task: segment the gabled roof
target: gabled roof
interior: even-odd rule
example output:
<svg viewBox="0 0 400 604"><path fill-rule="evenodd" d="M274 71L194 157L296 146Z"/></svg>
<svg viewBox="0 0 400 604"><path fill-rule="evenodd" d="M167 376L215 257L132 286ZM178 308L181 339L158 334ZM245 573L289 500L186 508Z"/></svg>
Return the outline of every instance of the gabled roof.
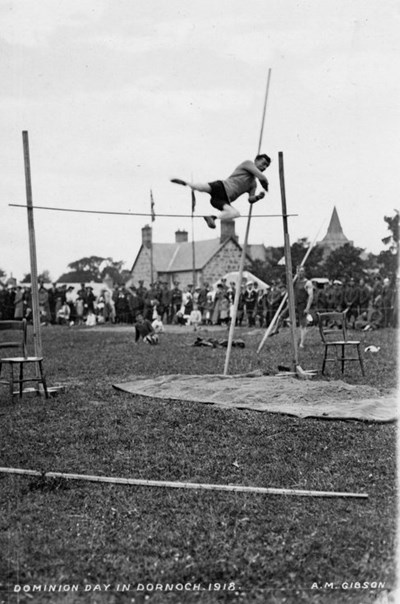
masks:
<svg viewBox="0 0 400 604"><path fill-rule="evenodd" d="M163 272L168 271L168 268L176 254L179 249L179 245L183 244L169 243L153 243L153 264L157 270Z"/></svg>
<svg viewBox="0 0 400 604"><path fill-rule="evenodd" d="M164 246L170 244L153 244L153 257L155 265L159 271L163 270L170 272L190 270L193 266L193 249L192 242L183 242L174 245L175 249L170 259L166 268L161 269L155 259L157 255L161 255L165 253ZM195 269L202 269L206 264L218 251L222 246L219 238L195 242ZM165 266L165 260L160 260L160 267L162 262Z"/></svg>
<svg viewBox="0 0 400 604"><path fill-rule="evenodd" d="M193 251L192 242L182 242L180 243L153 243L153 264L156 270L163 273L193 270ZM199 241L195 241L195 270L201 270L228 241L233 241L241 250L240 246L234 238L230 238L221 243L219 238ZM133 270L143 248L142 244L131 271Z"/></svg>

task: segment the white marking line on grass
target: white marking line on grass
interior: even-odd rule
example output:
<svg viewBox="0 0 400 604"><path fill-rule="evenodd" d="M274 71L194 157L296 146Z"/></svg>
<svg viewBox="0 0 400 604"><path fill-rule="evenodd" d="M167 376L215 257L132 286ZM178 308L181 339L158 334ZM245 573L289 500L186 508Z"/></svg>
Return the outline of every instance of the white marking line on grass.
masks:
<svg viewBox="0 0 400 604"><path fill-rule="evenodd" d="M368 494L306 490L257 487L236 485L224 485L193 483L162 481L124 478L62 473L60 472L44 472L14 468L0 468L0 473L26 475L47 478L61 478L86 481L137 486L146 486L203 490L216 490L242 492L249 492L263 494L292 495L318 497L339 497L368 498Z"/></svg>

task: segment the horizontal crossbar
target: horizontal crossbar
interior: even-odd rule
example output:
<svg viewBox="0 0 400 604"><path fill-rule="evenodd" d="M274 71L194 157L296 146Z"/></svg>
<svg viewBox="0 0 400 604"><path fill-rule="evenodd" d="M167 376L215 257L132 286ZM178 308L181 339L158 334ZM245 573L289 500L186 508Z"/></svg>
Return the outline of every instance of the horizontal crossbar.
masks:
<svg viewBox="0 0 400 604"><path fill-rule="evenodd" d="M352 358L346 357L336 357L334 358L327 358L326 357L325 362L329 362L348 361L358 361L359 363L360 359L357 357L350 357Z"/></svg>
<svg viewBox="0 0 400 604"><path fill-rule="evenodd" d="M16 378L12 380L11 379L7 380L6 379L2 380L0 380L0 384L7 385L11 385L11 381L14 384L19 384L27 382L38 382L42 383L43 382L42 378L38 377L32 377L28 378L24 378L21 380Z"/></svg>
<svg viewBox="0 0 400 604"><path fill-rule="evenodd" d="M113 215L136 216L140 216L153 218L166 217L193 218L204 218L206 215L184 214L158 214L154 215L150 213L120 212L107 211L66 208L61 208L35 205L31 207L34 209L80 213ZM297 216L299 214L288 214L284 215L280 214L263 214L261 215L254 215L251 217L267 217L265 218ZM27 206L23 204L9 204L10 207L26 208ZM249 215L242 215L237 218L247 218Z"/></svg>

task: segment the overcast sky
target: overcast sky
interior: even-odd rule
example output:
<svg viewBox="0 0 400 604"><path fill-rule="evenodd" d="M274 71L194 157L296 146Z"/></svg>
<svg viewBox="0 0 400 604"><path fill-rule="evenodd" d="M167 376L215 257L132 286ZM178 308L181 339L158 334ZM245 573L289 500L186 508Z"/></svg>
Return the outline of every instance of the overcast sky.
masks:
<svg viewBox="0 0 400 604"><path fill-rule="evenodd" d="M22 138L23 129L29 132L33 197L35 205L124 212L149 212L151 188L157 213L185 213L190 211L190 192L169 182L171 176L206 181L226 178L239 162L254 157L258 147L268 68L272 71L262 149L274 159L267 172L271 191L254 209L254 214L281 212L277 152L284 154L288 211L299 215L290 219L290 240L323 236L335 205L345 234L355 245L376 253L385 248L380 240L388 233L383 218L399 206L400 109L399 60L400 4L394 0L123 0L0 0L0 132L0 205L1 211L0 268L20 279L30 268L26 209L9 207L9 203L26 203ZM130 269L138 251L146 218L91 215L35 210L36 241L39 273L47 268L55 281L70 263L85 256L97 255L125 261ZM249 242L283 246L282 219L252 218ZM191 229L190 218L157 218L153 224L155 242L173 242L176 229ZM195 238L206 239L217 236L201 219L195 219ZM197 194L197 212L204 215L210 208L207 194ZM235 222L239 240L243 242L246 218ZM246 196L234 203L241 213L247 213Z"/></svg>

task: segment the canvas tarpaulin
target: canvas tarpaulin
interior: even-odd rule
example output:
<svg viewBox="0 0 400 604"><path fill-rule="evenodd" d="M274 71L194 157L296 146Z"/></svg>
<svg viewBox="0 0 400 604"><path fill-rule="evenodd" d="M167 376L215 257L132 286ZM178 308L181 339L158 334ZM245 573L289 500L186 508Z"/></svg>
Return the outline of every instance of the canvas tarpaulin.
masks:
<svg viewBox="0 0 400 604"><path fill-rule="evenodd" d="M136 376L123 383L113 384L115 388L136 395L142 395L154 398L205 403L213 404L225 408L237 408L271 412L293 415L300 417L319 417L327 419L354 419L381 422L394 421L397 417L396 395L382 397L378 390L369 386L351 385L339 380L333 381L301 380L295 378L258 375L243 375L227 376L210 374L201 376L193 375L174 374L154 377L144 376Z"/></svg>

